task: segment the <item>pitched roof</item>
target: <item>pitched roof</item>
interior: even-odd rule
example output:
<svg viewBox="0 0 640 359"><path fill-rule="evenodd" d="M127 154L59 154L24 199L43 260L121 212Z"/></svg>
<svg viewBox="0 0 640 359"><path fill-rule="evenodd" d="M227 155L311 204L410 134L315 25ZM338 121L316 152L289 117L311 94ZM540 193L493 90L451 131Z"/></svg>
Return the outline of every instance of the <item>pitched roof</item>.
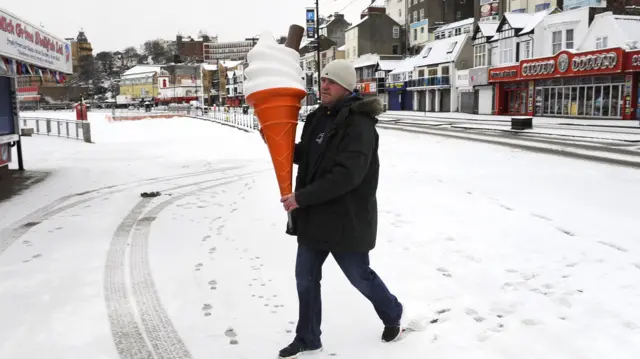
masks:
<svg viewBox="0 0 640 359"><path fill-rule="evenodd" d="M532 17L527 24L520 33L521 34L526 34L532 32L539 23L548 15L553 11L557 9L555 8L550 8L531 14L533 15Z"/></svg>
<svg viewBox="0 0 640 359"><path fill-rule="evenodd" d="M517 29L522 29L526 27L529 22L532 18L534 14L528 13L520 13L508 12L504 13L504 17L512 28Z"/></svg>
<svg viewBox="0 0 640 359"><path fill-rule="evenodd" d="M485 37L489 41L496 33L497 28L500 22L495 22L491 22L479 23L475 25L472 37L472 39L476 39L481 37Z"/></svg>
<svg viewBox="0 0 640 359"><path fill-rule="evenodd" d="M355 69L356 68L368 66L375 65L378 63L380 57L378 54L374 54L368 53L370 54L366 54L362 55L353 61L353 65Z"/></svg>
<svg viewBox="0 0 640 359"><path fill-rule="evenodd" d="M462 26L469 25L474 23L474 18L470 18L466 19L451 23L444 25L440 27L435 30L437 32L455 28Z"/></svg>
<svg viewBox="0 0 640 359"><path fill-rule="evenodd" d="M419 57L414 66L424 66L433 65L455 61L461 49L468 37L468 33L434 41L426 44Z"/></svg>
<svg viewBox="0 0 640 359"><path fill-rule="evenodd" d="M369 16L365 16L365 17L345 30L345 32L350 30L358 26L364 22L369 19Z"/></svg>
<svg viewBox="0 0 640 359"><path fill-rule="evenodd" d="M420 55L417 55L412 57L408 57L403 60L401 60L399 64L395 67L396 68L389 73L391 74L395 74L407 72L412 71L414 70L415 64L420 57Z"/></svg>
<svg viewBox="0 0 640 359"><path fill-rule="evenodd" d="M160 65L136 65L122 74L122 77L139 74L148 73L154 73L160 72L161 69Z"/></svg>
<svg viewBox="0 0 640 359"><path fill-rule="evenodd" d="M378 69L381 71L390 71L395 69L402 61L403 60L379 60L378 63Z"/></svg>
<svg viewBox="0 0 640 359"><path fill-rule="evenodd" d="M636 41L640 40L640 17L635 16L614 15L615 24L625 36L624 41L634 40Z"/></svg>

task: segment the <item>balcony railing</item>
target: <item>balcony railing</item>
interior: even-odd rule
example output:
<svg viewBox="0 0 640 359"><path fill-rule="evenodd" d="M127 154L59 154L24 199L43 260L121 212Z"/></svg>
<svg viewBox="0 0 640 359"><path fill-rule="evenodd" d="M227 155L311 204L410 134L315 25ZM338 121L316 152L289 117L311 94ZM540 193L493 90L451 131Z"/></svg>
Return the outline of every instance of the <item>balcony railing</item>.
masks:
<svg viewBox="0 0 640 359"><path fill-rule="evenodd" d="M410 80L406 83L408 88L420 87L437 86L451 86L450 79L450 75L443 75L441 76L433 76L416 79Z"/></svg>

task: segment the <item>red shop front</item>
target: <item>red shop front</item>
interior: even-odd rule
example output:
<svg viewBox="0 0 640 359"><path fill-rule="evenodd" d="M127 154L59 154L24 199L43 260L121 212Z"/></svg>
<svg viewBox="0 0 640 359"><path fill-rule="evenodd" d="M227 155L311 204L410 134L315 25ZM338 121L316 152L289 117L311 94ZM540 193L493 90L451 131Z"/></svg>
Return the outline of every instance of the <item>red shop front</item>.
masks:
<svg viewBox="0 0 640 359"><path fill-rule="evenodd" d="M633 54L620 48L613 48L577 53L564 50L551 57L522 60L518 65L489 69L489 82L495 84L496 114L506 115L549 116L555 117L629 119L635 118L635 109L637 102L637 80L633 74L635 66L640 72L640 51L636 51L636 64L632 62Z"/></svg>

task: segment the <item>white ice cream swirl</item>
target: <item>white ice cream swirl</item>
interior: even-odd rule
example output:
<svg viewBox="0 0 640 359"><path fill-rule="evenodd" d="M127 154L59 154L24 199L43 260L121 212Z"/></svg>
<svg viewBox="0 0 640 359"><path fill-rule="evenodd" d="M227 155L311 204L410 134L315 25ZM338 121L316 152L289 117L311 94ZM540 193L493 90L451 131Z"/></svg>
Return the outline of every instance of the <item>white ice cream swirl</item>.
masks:
<svg viewBox="0 0 640 359"><path fill-rule="evenodd" d="M244 72L247 78L243 85L245 97L255 92L267 89L276 88L295 88L304 89L303 73L299 64L300 56L298 52L283 45L278 44L270 33L264 32L257 43L247 55L248 67Z"/></svg>

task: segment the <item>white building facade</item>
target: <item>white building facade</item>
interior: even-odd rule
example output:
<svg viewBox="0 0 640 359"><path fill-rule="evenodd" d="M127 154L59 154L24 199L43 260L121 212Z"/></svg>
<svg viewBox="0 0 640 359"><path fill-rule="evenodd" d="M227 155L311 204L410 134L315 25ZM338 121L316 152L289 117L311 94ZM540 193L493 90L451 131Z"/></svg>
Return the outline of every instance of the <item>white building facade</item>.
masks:
<svg viewBox="0 0 640 359"><path fill-rule="evenodd" d="M407 89L413 92L413 106L415 111L438 112L458 112L458 98L455 80L457 76L456 71L460 69L465 69L471 67L472 61L472 48L469 35L465 34L427 43L421 53L416 57L412 79L408 81Z"/></svg>
<svg viewBox="0 0 640 359"><path fill-rule="evenodd" d="M639 91L640 51L638 44L640 40L640 16L616 16L609 12L595 15L591 24L589 9L582 8L562 13L555 12L546 16L535 26L533 54L541 56L517 58L515 63L506 62L489 70L489 81L494 87L495 113L501 115L517 115L631 120L640 117L640 112L637 108ZM526 34L528 26L515 35ZM506 51L500 43L500 53Z"/></svg>
<svg viewBox="0 0 640 359"><path fill-rule="evenodd" d="M405 25L407 20L406 15L407 4L407 0L385 0L385 4L386 12L391 18L403 26Z"/></svg>

